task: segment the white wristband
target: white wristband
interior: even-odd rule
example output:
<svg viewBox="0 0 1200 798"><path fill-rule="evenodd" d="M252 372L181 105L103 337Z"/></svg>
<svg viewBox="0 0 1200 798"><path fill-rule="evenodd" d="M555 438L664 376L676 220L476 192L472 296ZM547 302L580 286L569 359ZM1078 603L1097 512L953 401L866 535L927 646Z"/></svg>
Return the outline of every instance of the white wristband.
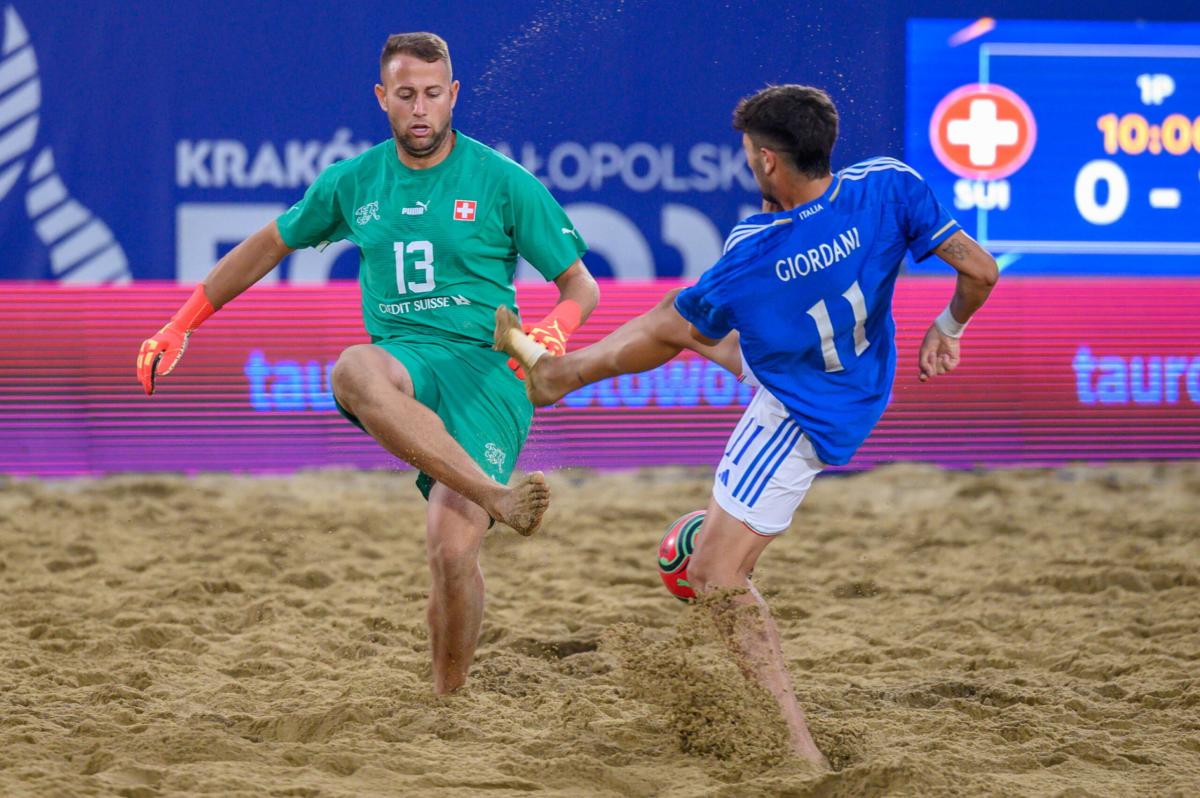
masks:
<svg viewBox="0 0 1200 798"><path fill-rule="evenodd" d="M954 318L948 305L938 316L934 321L934 325L942 335L956 339L961 337L967 325L967 322L959 322Z"/></svg>

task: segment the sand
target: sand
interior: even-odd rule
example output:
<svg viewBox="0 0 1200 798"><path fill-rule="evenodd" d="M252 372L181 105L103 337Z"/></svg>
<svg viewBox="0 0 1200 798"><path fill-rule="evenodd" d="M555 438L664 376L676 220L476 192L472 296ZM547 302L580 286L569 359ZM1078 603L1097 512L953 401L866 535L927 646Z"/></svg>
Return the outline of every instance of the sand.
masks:
<svg viewBox="0 0 1200 798"><path fill-rule="evenodd" d="M781 626L786 656L818 742L838 768L825 775L784 756L780 724L724 657L703 614L667 595L653 567L657 541L670 519L706 504L709 476L697 470L662 470L610 475L562 472L551 475L556 505L543 532L530 540L497 528L484 549L489 598L480 652L468 690L445 699L431 695L424 613L423 507L408 473L313 472L287 478L130 476L93 481L0 481L0 796L165 795L276 796L585 796L1193 796L1200 791L1200 465L1142 464L1108 468L964 473L908 464L818 481L789 533L769 549L755 575Z"/></svg>

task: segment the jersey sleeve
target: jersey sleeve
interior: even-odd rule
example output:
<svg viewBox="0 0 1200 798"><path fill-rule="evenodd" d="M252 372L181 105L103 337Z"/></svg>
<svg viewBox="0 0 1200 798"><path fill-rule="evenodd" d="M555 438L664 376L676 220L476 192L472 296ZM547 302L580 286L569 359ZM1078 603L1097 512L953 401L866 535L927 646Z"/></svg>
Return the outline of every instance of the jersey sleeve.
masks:
<svg viewBox="0 0 1200 798"><path fill-rule="evenodd" d="M512 213L512 236L518 252L549 282L558 277L587 251L587 246L567 215L545 186L531 174L520 168L510 182L510 194Z"/></svg>
<svg viewBox="0 0 1200 798"><path fill-rule="evenodd" d="M350 236L350 229L336 199L336 175L331 169L325 169L308 189L302 199L277 218L277 224L282 240L289 248L300 249L341 240Z"/></svg>
<svg viewBox="0 0 1200 798"><path fill-rule="evenodd" d="M958 223L937 199L928 184L912 169L896 172L900 183L901 203L901 223L906 239L908 248L915 260L919 262L930 256L939 245L961 228Z"/></svg>
<svg viewBox="0 0 1200 798"><path fill-rule="evenodd" d="M723 296L720 266L724 258L702 275L696 284L684 290L677 295L674 304L677 311L703 335L711 339L718 340L728 335L736 327L731 309Z"/></svg>

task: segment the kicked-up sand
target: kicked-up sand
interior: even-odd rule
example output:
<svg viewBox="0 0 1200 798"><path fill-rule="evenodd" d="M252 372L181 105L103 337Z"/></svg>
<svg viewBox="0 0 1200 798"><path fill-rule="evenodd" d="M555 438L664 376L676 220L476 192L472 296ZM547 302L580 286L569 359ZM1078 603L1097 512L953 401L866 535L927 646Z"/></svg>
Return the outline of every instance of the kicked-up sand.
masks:
<svg viewBox="0 0 1200 798"><path fill-rule="evenodd" d="M906 464L817 482L788 533L769 548L754 576L780 624L787 659L815 735L837 768L825 774L784 756L782 723L727 660L704 613L670 598L655 572L656 543L672 518L707 504L709 474L671 469L612 475L566 472L551 475L555 505L542 532L530 539L496 528L484 548L489 603L470 688L446 699L432 696L424 618L427 585L422 506L410 473L311 472L287 478L135 476L71 482L0 481L0 796L657 796L1200 796L1200 464L1141 464L1116 467L964 473Z"/></svg>

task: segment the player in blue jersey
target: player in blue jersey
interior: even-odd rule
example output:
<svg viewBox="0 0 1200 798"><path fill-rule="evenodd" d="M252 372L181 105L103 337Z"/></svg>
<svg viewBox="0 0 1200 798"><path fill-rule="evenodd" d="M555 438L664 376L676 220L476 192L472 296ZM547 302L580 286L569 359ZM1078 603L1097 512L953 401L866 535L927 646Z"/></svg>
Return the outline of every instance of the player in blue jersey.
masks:
<svg viewBox="0 0 1200 798"><path fill-rule="evenodd" d="M550 404L575 388L612 376L655 368L685 349L698 352L760 387L730 438L717 470L712 499L687 575L700 596L724 588L741 588L733 599L713 603L719 626L745 673L772 692L788 724L794 752L817 763L825 763L808 730L783 659L777 629L748 576L770 540L786 529L815 476L828 465L847 463L872 430L887 405L896 368L895 328L891 308L895 282L906 251L919 260L936 253L957 271L957 287L948 305L927 329L917 360L921 382L951 371L959 364L959 339L968 320L982 306L999 275L994 259L962 231L916 171L892 157L871 159L831 174L830 162L838 125L838 113L827 94L810 86L773 86L740 101L733 115L750 166L763 193L763 210L732 229L722 258L691 287L671 294L660 304L596 344L562 357L542 357L543 349L522 334L517 319L503 307L497 311L497 344L523 363L529 396L538 405ZM737 604L757 605L758 614L739 613Z"/></svg>

